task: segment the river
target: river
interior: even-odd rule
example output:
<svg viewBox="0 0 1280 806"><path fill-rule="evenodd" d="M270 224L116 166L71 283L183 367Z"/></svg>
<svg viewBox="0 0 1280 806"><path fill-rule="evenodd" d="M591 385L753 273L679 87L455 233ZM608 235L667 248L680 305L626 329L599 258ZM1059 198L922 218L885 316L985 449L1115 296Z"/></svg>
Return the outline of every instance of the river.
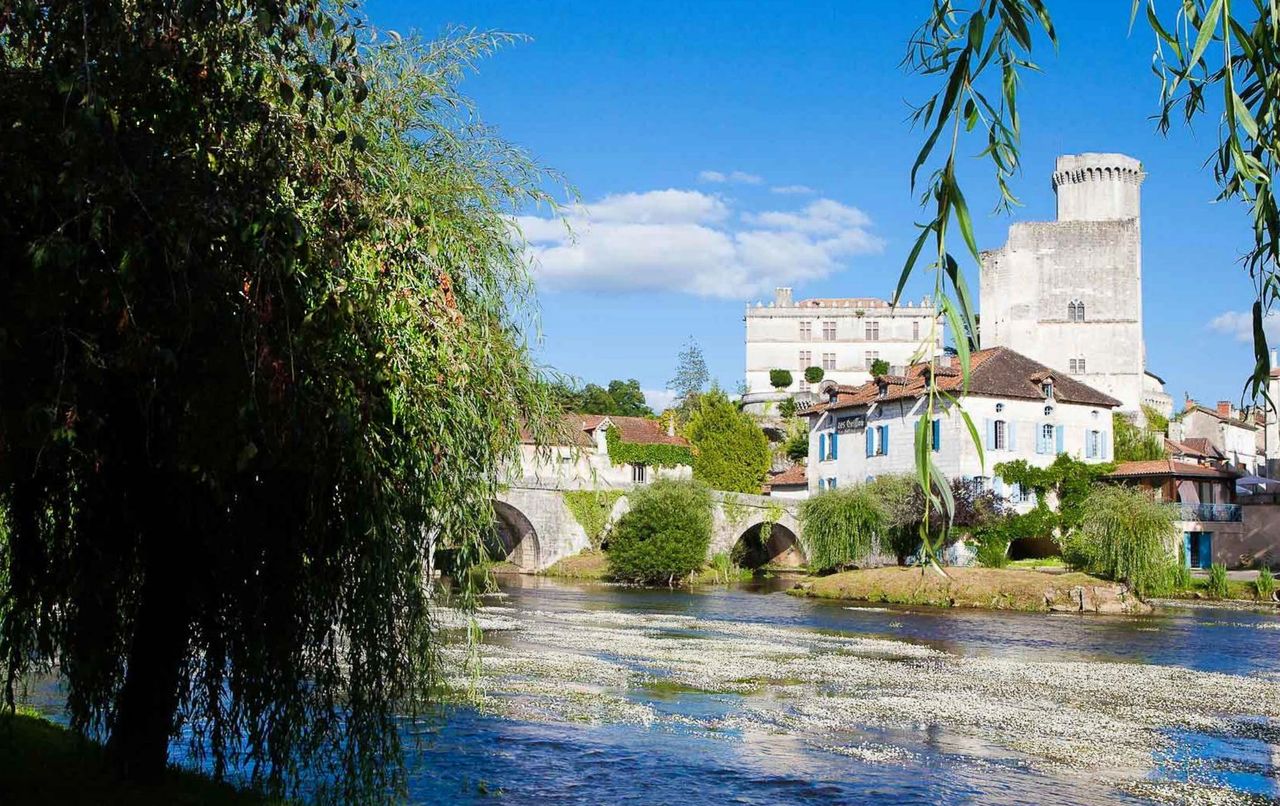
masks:
<svg viewBox="0 0 1280 806"><path fill-rule="evenodd" d="M477 707L457 709L446 722L409 728L418 741L408 757L412 797L421 803L933 803L1270 803L1280 796L1280 618L1270 614L1203 608L1167 608L1145 617L1038 614L858 606L790 597L784 580L690 591L647 590L507 576L480 616L486 632Z"/></svg>

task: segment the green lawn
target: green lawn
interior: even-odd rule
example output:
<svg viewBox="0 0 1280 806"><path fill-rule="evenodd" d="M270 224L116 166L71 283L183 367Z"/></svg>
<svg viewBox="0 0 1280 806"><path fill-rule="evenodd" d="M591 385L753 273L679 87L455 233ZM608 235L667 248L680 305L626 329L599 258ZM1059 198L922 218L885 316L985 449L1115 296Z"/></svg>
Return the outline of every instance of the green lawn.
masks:
<svg viewBox="0 0 1280 806"><path fill-rule="evenodd" d="M20 712L16 715L0 714L0 804L11 806L46 804L145 806L209 804L213 806L261 806L269 801L193 772L173 770L155 785L142 786L121 782L106 764L101 746L82 739L71 731L37 716Z"/></svg>

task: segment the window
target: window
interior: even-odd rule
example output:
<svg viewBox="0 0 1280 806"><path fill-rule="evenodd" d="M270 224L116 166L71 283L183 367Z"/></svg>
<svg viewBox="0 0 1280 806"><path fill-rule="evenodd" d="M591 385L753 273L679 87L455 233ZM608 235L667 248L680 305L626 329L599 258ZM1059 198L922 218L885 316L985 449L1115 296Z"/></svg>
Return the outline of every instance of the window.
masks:
<svg viewBox="0 0 1280 806"><path fill-rule="evenodd" d="M997 413L1004 411L1005 406L1003 402L998 402L995 407Z"/></svg>
<svg viewBox="0 0 1280 806"><path fill-rule="evenodd" d="M822 360L822 368L825 370L836 370L836 353L823 353Z"/></svg>
<svg viewBox="0 0 1280 806"><path fill-rule="evenodd" d="M808 382L805 378L802 370L799 377L798 384L798 391L802 393L806 393L810 391L810 386Z"/></svg>
<svg viewBox="0 0 1280 806"><path fill-rule="evenodd" d="M837 486L837 480L835 477L827 478L827 485L828 489L835 489Z"/></svg>
<svg viewBox="0 0 1280 806"><path fill-rule="evenodd" d="M838 435L834 432L826 437L826 453L822 457L823 460L834 460L838 459Z"/></svg>
<svg viewBox="0 0 1280 806"><path fill-rule="evenodd" d="M1085 454L1086 458L1104 458L1105 451L1101 432L1097 430L1086 430L1085 449Z"/></svg>
<svg viewBox="0 0 1280 806"><path fill-rule="evenodd" d="M1085 312L1085 306L1083 302L1077 302L1077 317L1076 321L1082 323L1086 321Z"/></svg>
<svg viewBox="0 0 1280 806"><path fill-rule="evenodd" d="M1038 453L1049 454L1054 452L1055 436L1055 428L1053 424L1049 423L1045 423L1041 427L1037 450Z"/></svg>
<svg viewBox="0 0 1280 806"><path fill-rule="evenodd" d="M879 359L879 355L878 351L867 351L865 354L865 368L870 371L875 361Z"/></svg>
<svg viewBox="0 0 1280 806"><path fill-rule="evenodd" d="M836 321L824 321L822 328L822 336L825 341L833 341L837 339Z"/></svg>
<svg viewBox="0 0 1280 806"><path fill-rule="evenodd" d="M810 366L813 366L813 355L811 351L803 350L799 352L799 366L801 375L803 375L805 369Z"/></svg>
<svg viewBox="0 0 1280 806"><path fill-rule="evenodd" d="M993 434L994 448L997 450L1007 450L1007 423L1003 420L995 420Z"/></svg>
<svg viewBox="0 0 1280 806"><path fill-rule="evenodd" d="M647 477L647 466L643 464L632 464L632 479L633 483L641 484L646 483Z"/></svg>
<svg viewBox="0 0 1280 806"><path fill-rule="evenodd" d="M1046 399L1053 399L1053 384L1052 379L1046 379L1042 384L1042 392Z"/></svg>
<svg viewBox="0 0 1280 806"><path fill-rule="evenodd" d="M1086 371L1085 367L1086 365L1085 359L1082 358L1078 359L1069 359L1069 371L1073 374L1084 374Z"/></svg>
<svg viewBox="0 0 1280 806"><path fill-rule="evenodd" d="M878 341L880 332L879 329L879 321L867 321L865 324L865 339L868 341Z"/></svg>
<svg viewBox="0 0 1280 806"><path fill-rule="evenodd" d="M799 321L799 340L806 341L812 340L812 322L807 320Z"/></svg>
<svg viewBox="0 0 1280 806"><path fill-rule="evenodd" d="M888 455L889 428L888 425L882 425L880 426L869 426L866 431L866 457Z"/></svg>
<svg viewBox="0 0 1280 806"><path fill-rule="evenodd" d="M912 322L912 336L913 340L919 340L920 336L920 322L917 320Z"/></svg>
<svg viewBox="0 0 1280 806"><path fill-rule="evenodd" d="M1044 408L1044 416L1051 416L1054 410L1052 405L1046 405Z"/></svg>
<svg viewBox="0 0 1280 806"><path fill-rule="evenodd" d="M1077 300L1069 303L1067 311L1067 318L1069 322L1085 322L1085 306L1083 302Z"/></svg>

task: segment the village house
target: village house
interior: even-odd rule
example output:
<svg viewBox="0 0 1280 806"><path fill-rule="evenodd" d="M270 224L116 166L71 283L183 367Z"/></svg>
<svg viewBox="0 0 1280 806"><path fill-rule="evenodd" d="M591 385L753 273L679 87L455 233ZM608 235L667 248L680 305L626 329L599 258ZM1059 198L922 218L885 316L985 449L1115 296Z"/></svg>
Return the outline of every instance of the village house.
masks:
<svg viewBox="0 0 1280 806"><path fill-rule="evenodd" d="M1253 418L1236 411L1228 401L1219 401L1215 409L1200 406L1189 399L1178 420L1170 423L1170 437L1184 443L1198 438L1203 439L1222 456L1226 463L1247 475L1265 471L1265 458L1258 455L1258 432L1261 427L1253 422Z"/></svg>
<svg viewBox="0 0 1280 806"><path fill-rule="evenodd" d="M524 482L573 489L593 489L626 488L660 479L687 479L692 477L691 465L655 466L639 462L615 462L610 458L610 431L616 442L625 445L665 445L689 448L687 440L675 434L672 427L647 418L585 414L566 414L556 430L550 444L538 446L529 432L521 433L521 467L511 469L511 474Z"/></svg>
<svg viewBox="0 0 1280 806"><path fill-rule="evenodd" d="M914 435L919 421L928 416L926 405L928 372L935 372L939 389L956 397L977 429L983 449L980 454L962 417L939 399L928 427L934 465L949 478L977 479L1019 510L1032 505L1016 485L1006 484L992 471L995 465L1020 458L1037 467L1050 465L1058 454L1066 453L1083 461L1100 463L1112 460L1112 410L1121 405L1118 400L1008 348L998 347L972 353L969 392L964 393L958 360L951 358L933 368L926 362L913 364L901 375L885 376L858 386L824 385L819 402L801 412L809 421L808 485L811 492L859 483L883 474L915 473Z"/></svg>
<svg viewBox="0 0 1280 806"><path fill-rule="evenodd" d="M766 481L763 490L764 494L778 498L803 499L809 496L807 469L805 465L797 464L791 466L780 472L772 473Z"/></svg>

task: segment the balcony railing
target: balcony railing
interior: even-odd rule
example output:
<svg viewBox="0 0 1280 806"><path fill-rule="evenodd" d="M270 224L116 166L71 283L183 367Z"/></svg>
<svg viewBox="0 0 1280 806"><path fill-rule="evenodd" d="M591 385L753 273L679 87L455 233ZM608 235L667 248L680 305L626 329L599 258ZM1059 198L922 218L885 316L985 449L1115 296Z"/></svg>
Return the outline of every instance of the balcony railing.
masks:
<svg viewBox="0 0 1280 806"><path fill-rule="evenodd" d="M1237 504L1179 503L1179 520L1186 521L1219 522L1242 522L1241 506Z"/></svg>

